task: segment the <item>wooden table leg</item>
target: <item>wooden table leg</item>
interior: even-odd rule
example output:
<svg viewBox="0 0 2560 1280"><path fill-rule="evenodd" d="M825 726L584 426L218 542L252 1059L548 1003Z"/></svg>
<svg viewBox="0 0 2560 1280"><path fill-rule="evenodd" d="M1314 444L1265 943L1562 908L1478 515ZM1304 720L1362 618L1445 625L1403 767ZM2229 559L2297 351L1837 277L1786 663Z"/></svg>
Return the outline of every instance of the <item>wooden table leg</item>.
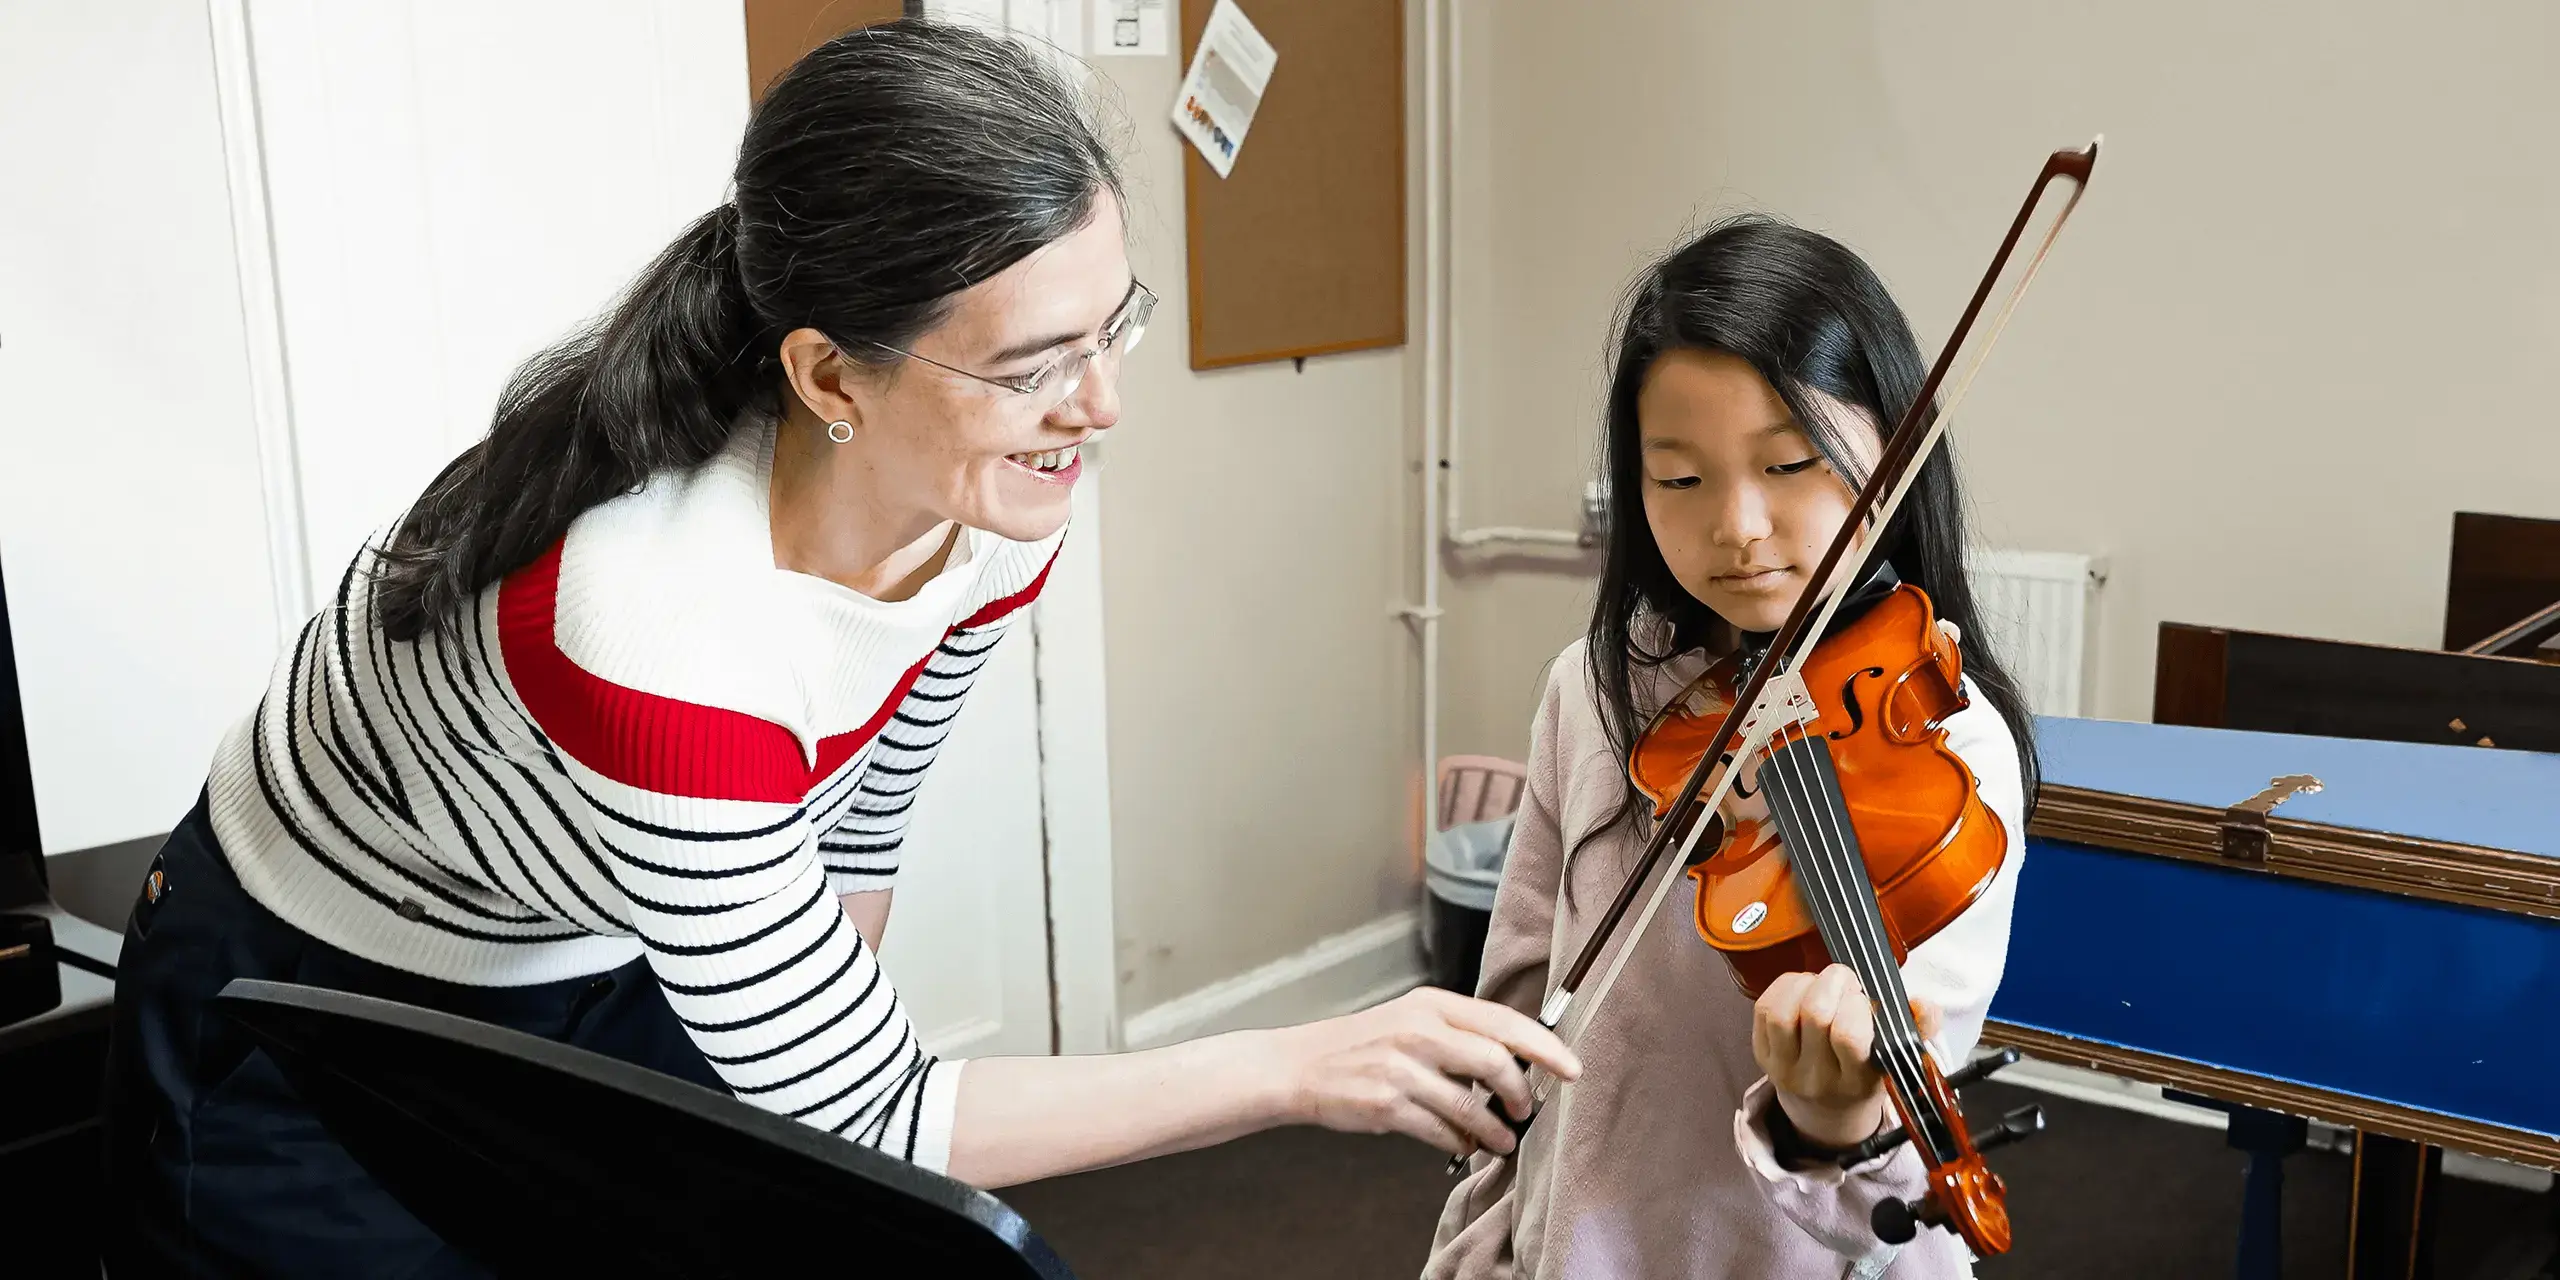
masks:
<svg viewBox="0 0 2560 1280"><path fill-rule="evenodd" d="M2355 1144L2347 1280L2433 1280L2433 1213L2443 1156L2441 1148L2358 1131Z"/></svg>

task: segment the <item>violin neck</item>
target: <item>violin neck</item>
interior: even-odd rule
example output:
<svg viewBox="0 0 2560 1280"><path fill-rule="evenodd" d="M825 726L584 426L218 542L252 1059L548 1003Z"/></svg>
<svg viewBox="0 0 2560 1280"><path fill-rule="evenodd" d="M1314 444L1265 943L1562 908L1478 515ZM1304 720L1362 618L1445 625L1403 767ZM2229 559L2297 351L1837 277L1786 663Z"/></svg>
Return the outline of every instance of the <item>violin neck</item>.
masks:
<svg viewBox="0 0 2560 1280"><path fill-rule="evenodd" d="M1833 961L1850 966L1875 1004L1874 1062L1893 1087L1918 1147L1931 1167L1956 1159L1960 1149L1958 1121L1937 1104L1944 1091L1931 1083L1936 1074L1915 1021L1890 932L1848 813L1828 739L1818 735L1791 735L1772 750L1759 771L1761 787L1789 857L1795 883Z"/></svg>

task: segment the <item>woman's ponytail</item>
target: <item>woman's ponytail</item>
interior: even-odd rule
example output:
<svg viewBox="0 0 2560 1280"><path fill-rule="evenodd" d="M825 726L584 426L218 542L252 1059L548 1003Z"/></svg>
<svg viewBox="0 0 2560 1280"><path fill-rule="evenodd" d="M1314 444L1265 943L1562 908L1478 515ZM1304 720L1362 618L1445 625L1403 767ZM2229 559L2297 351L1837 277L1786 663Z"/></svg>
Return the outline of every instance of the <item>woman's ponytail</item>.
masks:
<svg viewBox="0 0 2560 1280"><path fill-rule="evenodd" d="M523 365L502 394L489 435L451 463L415 503L378 559L374 604L386 634L399 641L457 627L476 591L543 553L579 514L671 466L695 466L716 454L760 388L755 369L760 325L745 294L736 260L736 207L727 204L697 220L653 262L608 316Z"/></svg>

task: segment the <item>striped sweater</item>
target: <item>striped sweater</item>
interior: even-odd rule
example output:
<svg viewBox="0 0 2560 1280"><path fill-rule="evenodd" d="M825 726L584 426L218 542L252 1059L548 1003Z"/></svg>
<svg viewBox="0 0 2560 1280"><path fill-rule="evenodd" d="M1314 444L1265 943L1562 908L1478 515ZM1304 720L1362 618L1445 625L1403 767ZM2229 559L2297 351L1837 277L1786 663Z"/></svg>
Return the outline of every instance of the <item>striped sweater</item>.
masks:
<svg viewBox="0 0 2560 1280"><path fill-rule="evenodd" d="M1014 614L1037 596L1059 539L1031 545L966 530L942 571L909 600L886 603L773 565L768 505L773 430L748 427L714 460L588 511L546 555L483 591L458 640L389 641L375 622L364 554L279 664L263 701L221 744L209 780L213 828L246 891L284 920L321 941L382 964L461 984L520 986L602 972L644 955L705 1057L740 1098L938 1170L947 1162L959 1067L925 1054L889 981L841 908L838 894L889 888L914 796L974 677Z"/></svg>

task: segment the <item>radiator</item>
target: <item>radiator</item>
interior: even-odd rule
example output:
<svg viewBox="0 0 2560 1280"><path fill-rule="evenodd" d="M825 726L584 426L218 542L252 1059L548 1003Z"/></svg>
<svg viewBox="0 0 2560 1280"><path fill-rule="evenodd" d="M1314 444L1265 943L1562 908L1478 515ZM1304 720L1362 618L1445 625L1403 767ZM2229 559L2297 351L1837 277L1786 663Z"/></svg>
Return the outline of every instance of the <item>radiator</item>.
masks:
<svg viewBox="0 0 2560 1280"><path fill-rule="evenodd" d="M2085 714L2084 679L2088 674L2089 618L2095 592L2104 580L2102 564L2092 557L2074 553L1977 548L1968 556L1971 576L1987 644L2019 681L2032 710L2038 714L2072 716Z"/></svg>

